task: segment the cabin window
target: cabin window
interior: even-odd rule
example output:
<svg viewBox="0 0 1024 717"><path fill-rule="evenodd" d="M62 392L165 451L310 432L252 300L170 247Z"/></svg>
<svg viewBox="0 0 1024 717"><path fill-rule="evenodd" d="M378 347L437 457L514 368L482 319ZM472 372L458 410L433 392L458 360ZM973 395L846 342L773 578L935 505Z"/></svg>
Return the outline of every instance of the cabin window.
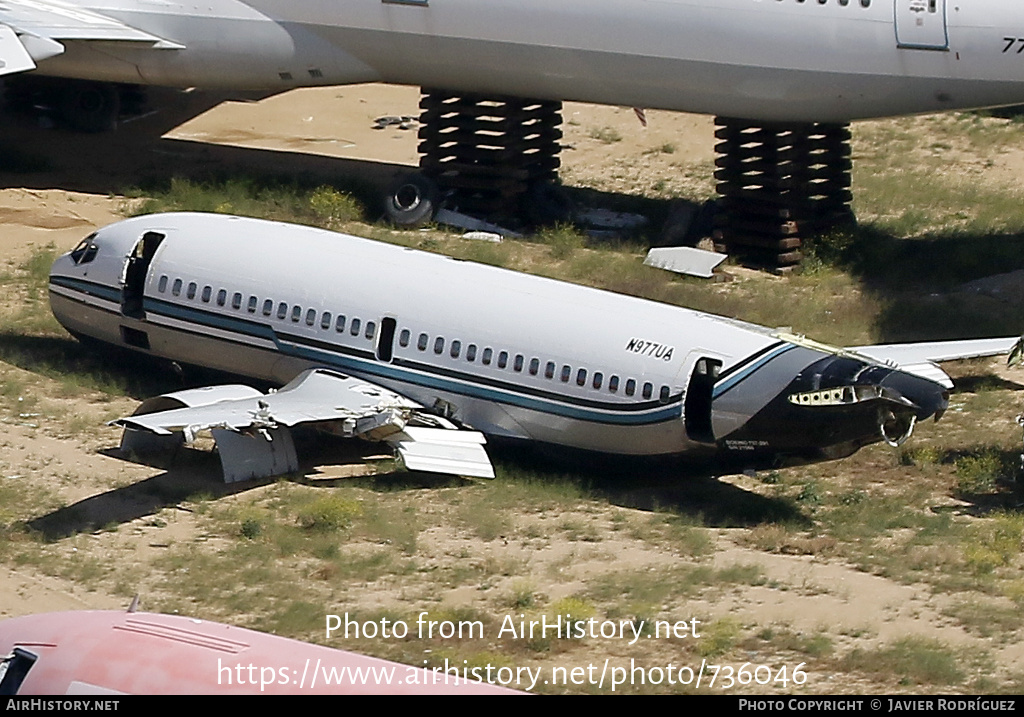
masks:
<svg viewBox="0 0 1024 717"><path fill-rule="evenodd" d="M555 366L554 362L546 362L544 377L550 379L554 377Z"/></svg>
<svg viewBox="0 0 1024 717"><path fill-rule="evenodd" d="M346 322L346 315L338 315L335 322L335 331L339 333L343 332L345 328Z"/></svg>
<svg viewBox="0 0 1024 717"><path fill-rule="evenodd" d="M444 345L445 341L443 337L436 337L434 344L434 354L441 354L444 349Z"/></svg>
<svg viewBox="0 0 1024 717"><path fill-rule="evenodd" d="M862 7L866 8L870 7L871 1L872 0L860 0L860 3Z"/></svg>
<svg viewBox="0 0 1024 717"><path fill-rule="evenodd" d="M580 368L577 373L576 382L578 386L582 387L586 385L587 373L586 369Z"/></svg>
<svg viewBox="0 0 1024 717"><path fill-rule="evenodd" d="M161 293L165 293L167 288L168 280L168 275L162 275L159 280L158 285L158 291Z"/></svg>
<svg viewBox="0 0 1024 717"><path fill-rule="evenodd" d="M195 298L197 291L197 286L196 282L190 282L188 285L186 295L187 299L191 300Z"/></svg>
<svg viewBox="0 0 1024 717"><path fill-rule="evenodd" d="M410 341L411 334L408 329L403 329L399 336L399 345L404 348L408 346Z"/></svg>
<svg viewBox="0 0 1024 717"><path fill-rule="evenodd" d="M467 348L466 357L467 362L474 362L476 358L477 350L477 346L474 344L470 344Z"/></svg>
<svg viewBox="0 0 1024 717"><path fill-rule="evenodd" d="M625 394L629 396L633 396L636 391L636 380L631 378L627 379L625 387Z"/></svg>
<svg viewBox="0 0 1024 717"><path fill-rule="evenodd" d="M499 369L504 369L507 367L509 355L507 351L501 351L498 356L498 362L497 364Z"/></svg>
<svg viewBox="0 0 1024 717"><path fill-rule="evenodd" d="M281 302L278 304L277 315L277 319L284 320L287 316L287 312L288 308L286 302Z"/></svg>
<svg viewBox="0 0 1024 717"><path fill-rule="evenodd" d="M453 358L458 358L461 352L461 341L455 340L451 343L450 352L450 356Z"/></svg>
<svg viewBox="0 0 1024 717"><path fill-rule="evenodd" d="M248 298L247 309L248 313L255 313L258 305L258 298L255 296L251 296Z"/></svg>
<svg viewBox="0 0 1024 717"><path fill-rule="evenodd" d="M172 289L172 295L176 297L180 295L183 284L183 282L179 277L173 282Z"/></svg>
<svg viewBox="0 0 1024 717"><path fill-rule="evenodd" d="M492 349L488 347L484 349L481 356L481 360L482 364L487 365L491 365L493 353Z"/></svg>
<svg viewBox="0 0 1024 717"><path fill-rule="evenodd" d="M531 359L529 366L529 371L530 375L535 376L538 374L540 364L539 359L535 357Z"/></svg>
<svg viewBox="0 0 1024 717"><path fill-rule="evenodd" d="M571 367L567 365L563 365L561 370L560 379L563 383L568 382L571 376Z"/></svg>
<svg viewBox="0 0 1024 717"><path fill-rule="evenodd" d="M324 312L321 318L320 326L322 330L329 330L331 326L332 320L332 314L329 312Z"/></svg>
<svg viewBox="0 0 1024 717"><path fill-rule="evenodd" d="M273 299L266 299L263 304L262 311L262 315L270 317L273 311Z"/></svg>
<svg viewBox="0 0 1024 717"><path fill-rule="evenodd" d="M212 295L212 287L205 285L201 293L201 299L203 303L209 303Z"/></svg>
<svg viewBox="0 0 1024 717"><path fill-rule="evenodd" d="M668 403L670 396L670 387L666 385L663 385L660 390L659 399L661 403Z"/></svg>
<svg viewBox="0 0 1024 717"><path fill-rule="evenodd" d="M242 302L242 294L239 292L235 292L232 296L232 302L231 304L233 309L240 309Z"/></svg>
<svg viewBox="0 0 1024 717"><path fill-rule="evenodd" d="M361 320L358 318L353 318L350 323L350 329L349 331L352 336L358 336L360 332L361 324Z"/></svg>
<svg viewBox="0 0 1024 717"><path fill-rule="evenodd" d="M425 351L427 347L429 339L428 335L425 333L421 333L418 337L417 346L418 351Z"/></svg>
<svg viewBox="0 0 1024 717"><path fill-rule="evenodd" d="M839 0L839 5L844 7L849 5L849 0Z"/></svg>
<svg viewBox="0 0 1024 717"><path fill-rule="evenodd" d="M227 297L227 293L225 289L218 290L216 304L221 307L225 306Z"/></svg>
<svg viewBox="0 0 1024 717"><path fill-rule="evenodd" d="M373 339L376 331L376 323L373 321L368 321L365 328L364 337L367 339Z"/></svg>
<svg viewBox="0 0 1024 717"><path fill-rule="evenodd" d="M642 397L645 399L650 399L653 394L653 384L649 382L645 382L642 387Z"/></svg>
<svg viewBox="0 0 1024 717"><path fill-rule="evenodd" d="M617 392L619 387L620 380L617 375L612 375L609 379L608 390L613 393Z"/></svg>
<svg viewBox="0 0 1024 717"><path fill-rule="evenodd" d="M603 372L596 372L593 376L592 385L593 389L601 389L603 382Z"/></svg>
<svg viewBox="0 0 1024 717"><path fill-rule="evenodd" d="M299 305L294 305L292 309L291 316L291 322L297 322L301 319L302 309Z"/></svg>
<svg viewBox="0 0 1024 717"><path fill-rule="evenodd" d="M521 354L517 354L514 359L513 368L514 372L520 372L523 370L524 360L524 356Z"/></svg>
<svg viewBox="0 0 1024 717"><path fill-rule="evenodd" d="M315 309L312 308L307 310L305 320L306 326L313 326L315 323L317 312Z"/></svg>

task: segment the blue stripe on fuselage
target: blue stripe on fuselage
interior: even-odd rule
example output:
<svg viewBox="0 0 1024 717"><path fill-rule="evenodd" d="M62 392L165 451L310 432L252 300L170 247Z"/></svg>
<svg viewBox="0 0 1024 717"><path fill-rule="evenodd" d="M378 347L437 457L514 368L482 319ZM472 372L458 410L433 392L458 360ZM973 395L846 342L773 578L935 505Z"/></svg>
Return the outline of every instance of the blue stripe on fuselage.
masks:
<svg viewBox="0 0 1024 717"><path fill-rule="evenodd" d="M713 391L713 398L716 399L733 388L757 370L777 357L797 347L792 344L785 344L772 351L716 384Z"/></svg>
<svg viewBox="0 0 1024 717"><path fill-rule="evenodd" d="M408 384L443 390L453 393L589 422L622 425L645 425L680 419L682 409L681 395L674 396L661 409L635 414L636 404L616 405L611 403L606 410L616 412L610 415L593 409L564 405L561 401L573 401L572 397L559 396L555 399L546 399L499 388L489 388L473 381L471 375L460 381L445 378L425 368L415 371L339 353L344 347L330 345L329 349L299 343L295 340L283 338L269 325L255 321L230 317L161 300L145 297L144 308L146 312L247 336L273 341L278 350L283 354L323 363L357 375L382 377Z"/></svg>

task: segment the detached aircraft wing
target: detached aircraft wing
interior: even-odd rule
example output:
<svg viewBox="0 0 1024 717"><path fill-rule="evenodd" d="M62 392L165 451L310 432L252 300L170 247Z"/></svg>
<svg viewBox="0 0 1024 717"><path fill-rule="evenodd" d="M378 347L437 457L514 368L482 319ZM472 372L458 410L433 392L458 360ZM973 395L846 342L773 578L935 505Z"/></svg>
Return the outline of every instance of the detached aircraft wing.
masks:
<svg viewBox="0 0 1024 717"><path fill-rule="evenodd" d="M902 371L931 380L947 389L953 389L953 381L936 363L947 361L992 356L1010 353L1018 343L1024 340L1020 337L873 345L842 348L832 347L786 331L776 330L771 335L795 344L837 354L849 353L898 368Z"/></svg>
<svg viewBox="0 0 1024 717"><path fill-rule="evenodd" d="M62 40L141 43L156 49L184 49L183 45L138 29L106 15L54 0L3 0L0 4L0 76L34 69L38 62L65 52Z"/></svg>
<svg viewBox="0 0 1024 717"><path fill-rule="evenodd" d="M930 379L950 389L954 386L951 379L936 363L946 361L999 355L1009 353L1020 340L1020 336L1004 338L895 344L854 347L850 349L855 352L881 362L898 366L901 370Z"/></svg>
<svg viewBox="0 0 1024 717"><path fill-rule="evenodd" d="M199 433L210 431L216 442L227 482L294 472L299 467L288 429L298 425L312 425L343 437L356 437L390 444L408 469L489 478L494 478L494 470L483 447L485 436L475 431L462 430L446 419L426 413L422 405L380 386L326 369L308 369L280 390L266 394L245 386L221 386L170 393L144 401L134 415L112 422L126 428L121 447L124 451L140 453L193 442Z"/></svg>

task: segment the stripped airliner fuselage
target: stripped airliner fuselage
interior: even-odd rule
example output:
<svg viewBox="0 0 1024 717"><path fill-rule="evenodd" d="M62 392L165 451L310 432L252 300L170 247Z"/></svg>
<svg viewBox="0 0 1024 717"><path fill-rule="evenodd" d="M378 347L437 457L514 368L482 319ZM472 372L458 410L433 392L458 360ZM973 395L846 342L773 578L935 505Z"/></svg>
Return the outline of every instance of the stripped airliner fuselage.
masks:
<svg viewBox="0 0 1024 717"><path fill-rule="evenodd" d="M57 319L73 333L174 360L281 383L312 367L326 367L383 386L445 417L486 434L617 454L652 455L719 452L752 460L817 460L847 455L866 443L904 438L916 420L942 413L949 397L942 382L853 353L830 348L731 319L312 228L217 215L167 214L134 218L103 228L54 263L50 279L51 303Z"/></svg>

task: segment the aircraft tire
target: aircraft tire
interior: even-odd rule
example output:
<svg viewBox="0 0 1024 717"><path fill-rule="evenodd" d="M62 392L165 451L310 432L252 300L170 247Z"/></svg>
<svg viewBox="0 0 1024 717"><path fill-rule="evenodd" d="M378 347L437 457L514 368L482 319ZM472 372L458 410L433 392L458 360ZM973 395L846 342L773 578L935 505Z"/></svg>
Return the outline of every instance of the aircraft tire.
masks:
<svg viewBox="0 0 1024 717"><path fill-rule="evenodd" d="M439 193L436 184L432 180L420 173L415 173L401 177L388 192L385 198L385 214L388 220L396 226L404 228L418 228L426 225L432 220L438 208Z"/></svg>
<svg viewBox="0 0 1024 717"><path fill-rule="evenodd" d="M64 123L73 130L88 133L97 133L113 129L120 112L120 99L117 87L113 84L98 82L68 81L61 89L59 99L59 112Z"/></svg>

